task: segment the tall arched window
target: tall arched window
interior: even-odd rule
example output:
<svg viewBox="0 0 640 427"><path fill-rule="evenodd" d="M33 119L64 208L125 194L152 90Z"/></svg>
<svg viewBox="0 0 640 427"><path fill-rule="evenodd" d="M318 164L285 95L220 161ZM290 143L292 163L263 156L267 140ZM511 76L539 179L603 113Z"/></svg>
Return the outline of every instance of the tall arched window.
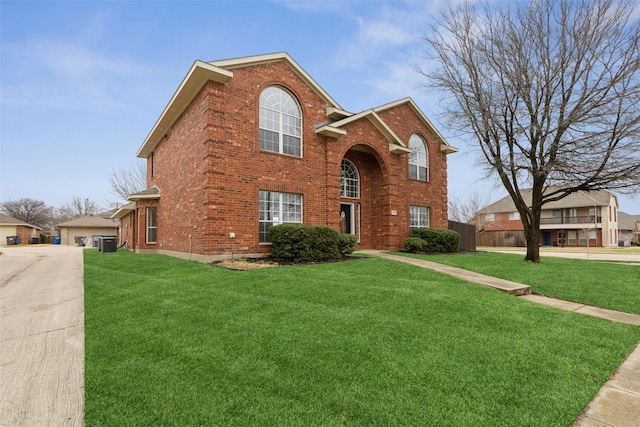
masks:
<svg viewBox="0 0 640 427"><path fill-rule="evenodd" d="M408 157L409 167L409 178L425 181L428 181L428 153L426 144L423 138L417 134L413 134L410 138L409 145L411 152Z"/></svg>
<svg viewBox="0 0 640 427"><path fill-rule="evenodd" d="M282 88L277 86L269 86L261 93L259 107L260 149L279 153L301 157L301 110L296 100L289 92Z"/></svg>
<svg viewBox="0 0 640 427"><path fill-rule="evenodd" d="M340 176L340 193L341 197L350 198L359 198L360 180L358 171L355 165L350 161L344 158L341 163Z"/></svg>

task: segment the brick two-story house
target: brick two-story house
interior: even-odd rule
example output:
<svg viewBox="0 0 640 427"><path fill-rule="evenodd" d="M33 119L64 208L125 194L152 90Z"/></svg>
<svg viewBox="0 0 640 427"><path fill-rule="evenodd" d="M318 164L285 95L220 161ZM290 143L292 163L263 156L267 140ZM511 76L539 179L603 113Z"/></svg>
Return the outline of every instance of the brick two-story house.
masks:
<svg viewBox="0 0 640 427"><path fill-rule="evenodd" d="M616 196L603 190L588 192L576 192L560 200L547 203L542 207L540 222L540 245L569 247L590 246L613 247L618 245L618 205ZM513 201L509 195L478 211L475 220L478 230L477 240L479 246L526 246L523 224ZM531 200L531 190L523 190L521 194L525 200Z"/></svg>
<svg viewBox="0 0 640 427"><path fill-rule="evenodd" d="M136 154L147 161L148 190L129 196L130 202L113 216L121 220L120 239L131 249L140 252L151 251L205 261L237 256L261 256L270 253L269 227L285 222L327 225L339 231L358 235L358 248L398 249L409 235L411 227L447 228L447 154L455 152L409 97L355 114L346 111L327 93L285 52L211 62L195 62Z"/></svg>

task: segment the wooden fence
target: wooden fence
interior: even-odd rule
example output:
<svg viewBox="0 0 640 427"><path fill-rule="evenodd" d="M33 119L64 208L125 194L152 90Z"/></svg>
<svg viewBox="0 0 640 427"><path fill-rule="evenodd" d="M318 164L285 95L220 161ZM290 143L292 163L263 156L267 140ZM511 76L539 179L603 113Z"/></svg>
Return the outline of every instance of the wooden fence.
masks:
<svg viewBox="0 0 640 427"><path fill-rule="evenodd" d="M476 251L476 229L475 225L448 220L448 229L455 231L460 235L460 245L459 250L465 252Z"/></svg>
<svg viewBox="0 0 640 427"><path fill-rule="evenodd" d="M480 231L477 235L477 246L510 247L526 247L526 241L524 231Z"/></svg>

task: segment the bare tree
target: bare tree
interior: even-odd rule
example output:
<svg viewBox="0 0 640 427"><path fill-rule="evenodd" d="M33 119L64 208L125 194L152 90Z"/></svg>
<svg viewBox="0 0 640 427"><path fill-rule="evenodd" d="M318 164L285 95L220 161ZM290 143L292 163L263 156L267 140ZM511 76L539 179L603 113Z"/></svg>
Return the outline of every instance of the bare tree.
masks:
<svg viewBox="0 0 640 427"><path fill-rule="evenodd" d="M24 222L33 225L43 228L47 228L52 224L53 209L45 204L45 202L28 198L24 198L14 201L7 201L0 204L0 210L7 215Z"/></svg>
<svg viewBox="0 0 640 427"><path fill-rule="evenodd" d="M638 3L627 0L533 0L529 2L507 2L452 6L432 27L432 35L423 37L438 68L431 72L415 66L429 81L429 86L447 92L452 100L443 111L453 128L471 134L479 146L489 176L497 176L513 200L523 223L527 244L526 260L539 263L540 212L545 203L561 199L574 192L604 189L625 193L639 192L640 186L640 154L638 138L640 134L640 28ZM520 190L527 187L532 190L531 203L523 199Z"/></svg>
<svg viewBox="0 0 640 427"><path fill-rule="evenodd" d="M464 200L454 197L449 198L448 205L448 214L450 219L461 222L474 224L475 226L481 225L476 222L478 219L477 212L489 204L489 196L481 196L478 192L474 192Z"/></svg>
<svg viewBox="0 0 640 427"><path fill-rule="evenodd" d="M127 197L131 194L142 191L147 188L146 165L142 162L137 162L129 169L121 169L117 170L114 168L110 177L109 180L113 194L119 196L123 200L127 200Z"/></svg>
<svg viewBox="0 0 640 427"><path fill-rule="evenodd" d="M57 210L56 219L56 223L60 223L83 216L97 214L101 209L99 205L87 198L82 198L75 195L72 200L61 207Z"/></svg>

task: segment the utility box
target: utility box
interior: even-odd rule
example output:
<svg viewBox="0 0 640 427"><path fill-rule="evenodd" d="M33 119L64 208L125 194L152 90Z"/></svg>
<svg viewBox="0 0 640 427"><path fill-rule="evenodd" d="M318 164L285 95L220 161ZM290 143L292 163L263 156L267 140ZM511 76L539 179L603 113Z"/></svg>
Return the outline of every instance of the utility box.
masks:
<svg viewBox="0 0 640 427"><path fill-rule="evenodd" d="M115 236L101 236L99 240L99 251L104 252L116 252L117 250L117 237Z"/></svg>

